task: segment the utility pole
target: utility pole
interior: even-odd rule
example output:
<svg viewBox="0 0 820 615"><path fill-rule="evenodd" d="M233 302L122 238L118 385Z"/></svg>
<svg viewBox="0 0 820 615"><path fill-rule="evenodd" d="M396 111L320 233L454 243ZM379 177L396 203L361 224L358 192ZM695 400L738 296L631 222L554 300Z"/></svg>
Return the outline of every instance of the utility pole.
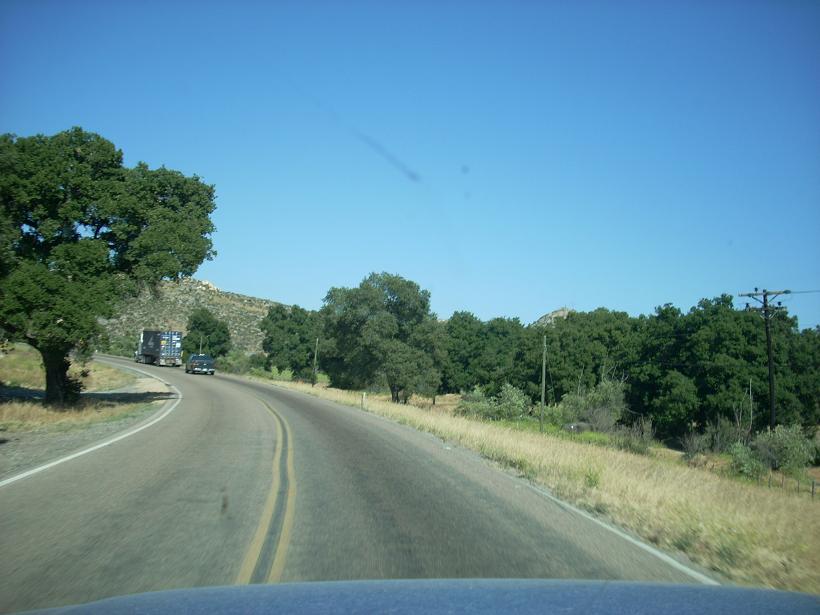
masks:
<svg viewBox="0 0 820 615"><path fill-rule="evenodd" d="M545 401L545 388L546 366L546 335L543 336L542 357L541 391L540 419L539 420L539 431L543 433L543 425Z"/></svg>
<svg viewBox="0 0 820 615"><path fill-rule="evenodd" d="M752 384L752 380L750 377L749 386L750 409L749 430L749 434L751 434L753 427L753 407L754 409L753 401Z"/></svg>
<svg viewBox="0 0 820 615"><path fill-rule="evenodd" d="M314 357L313 358L313 369L312 386L315 386L317 379L317 369L318 351L319 337L316 338Z"/></svg>
<svg viewBox="0 0 820 615"><path fill-rule="evenodd" d="M762 307L758 308L751 308L747 302L746 307L747 310L760 312L764 320L767 346L769 393L770 419L770 427L774 429L776 420L775 401L775 382L773 366L771 325L771 320L774 314L784 309L779 301L774 306L771 301L782 294L791 294L790 290L769 291L764 288L761 292L755 287L754 292L748 293L742 293L738 296L749 297L760 303Z"/></svg>
<svg viewBox="0 0 820 615"><path fill-rule="evenodd" d="M200 334L199 355L200 354L201 356L202 352L203 336L203 334Z"/></svg>

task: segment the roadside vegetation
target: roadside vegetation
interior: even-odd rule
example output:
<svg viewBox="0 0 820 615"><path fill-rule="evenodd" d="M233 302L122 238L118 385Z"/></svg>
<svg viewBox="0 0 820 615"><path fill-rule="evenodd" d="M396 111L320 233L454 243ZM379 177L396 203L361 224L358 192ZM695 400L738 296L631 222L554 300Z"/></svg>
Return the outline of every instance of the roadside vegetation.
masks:
<svg viewBox="0 0 820 615"><path fill-rule="evenodd" d="M739 583L820 592L820 514L806 488L819 454L814 439L820 417L820 329L798 330L796 320L779 311L772 322L777 399L777 426L769 430L766 350L763 326L758 315L735 309L729 295L701 301L687 313L667 304L650 316L634 317L604 309L583 313L566 310L525 327L518 319L497 318L484 322L468 312L457 312L442 322L430 311L429 294L412 281L384 273L367 276L357 288L330 288L319 312L275 306L262 322L264 357L256 355L251 373L285 386L366 409L465 446L516 470L565 499L605 517L661 547L684 553L694 561ZM313 364L317 349L318 380L325 373L330 386L313 383ZM768 489L788 478L804 490ZM542 411L540 397L542 383L546 402Z"/></svg>
<svg viewBox="0 0 820 615"><path fill-rule="evenodd" d="M132 403L87 399L82 399L71 412L59 412L41 402L33 400L0 401L0 431L9 433L48 430L60 431L82 427L102 422L126 419L151 407L154 403Z"/></svg>
<svg viewBox="0 0 820 615"><path fill-rule="evenodd" d="M779 308L770 318L777 397L775 420L769 419L766 336L758 313L735 309L731 295L702 300L686 313L668 304L639 317L602 308L589 312L562 310L527 326L514 317L483 320L463 310L442 321L431 309L429 292L397 274L371 273L356 287L329 288L319 311L273 305L260 324L264 354L245 355L231 344L228 324L202 308L190 312L186 352L202 349L216 356L218 370L250 374L355 405L368 393L369 409L459 443L518 470L567 499L610 518L656 544L675 549L737 581L819 592L818 503L763 487L775 476L806 480L817 460L816 432L820 419L820 328L799 330L797 320ZM44 390L44 399L0 403L5 429L80 421L131 409L96 405L80 392L122 386L122 373L82 361L100 346L132 357L135 340L103 338L100 320L113 318L134 296L157 289L160 282L192 275L204 260L211 259L215 187L167 168L124 167L122 152L101 136L75 128L50 136L0 136L0 341L4 341L0 366L4 388ZM7 342L28 342L35 352Z"/></svg>
<svg viewBox="0 0 820 615"><path fill-rule="evenodd" d="M70 411L58 410L43 403L42 394L44 388L45 374L41 357L33 348L24 344L8 345L0 355L0 383L5 392L0 397L0 432L14 432L38 430L64 430L100 422L125 418L142 411L151 404L132 403L82 396ZM71 377L82 383L84 389L89 393L110 391L132 385L136 379L134 375L101 363L91 361L84 363L77 361L72 363L69 372Z"/></svg>
<svg viewBox="0 0 820 615"><path fill-rule="evenodd" d="M602 445L586 433L574 437L554 426L545 434L537 433L537 421L515 421L514 427L506 420L481 420L453 412L418 408L410 404L396 404L366 395L365 410L430 433L471 450L514 470L564 499L635 533L645 540L667 550L680 551L697 564L720 573L732 581L743 584L820 593L820 503L812 500L805 491L801 494L737 480L665 455L639 454ZM355 407L362 407L362 393L282 380L279 385Z"/></svg>
<svg viewBox="0 0 820 615"><path fill-rule="evenodd" d="M0 383L3 387L32 389L32 391L43 392L45 385L45 373L41 356L36 350L26 344L19 343L10 345L0 353ZM92 392L100 392L123 388L133 383L136 378L133 374L101 363L80 358L72 361L68 372L71 377L80 381L85 391Z"/></svg>

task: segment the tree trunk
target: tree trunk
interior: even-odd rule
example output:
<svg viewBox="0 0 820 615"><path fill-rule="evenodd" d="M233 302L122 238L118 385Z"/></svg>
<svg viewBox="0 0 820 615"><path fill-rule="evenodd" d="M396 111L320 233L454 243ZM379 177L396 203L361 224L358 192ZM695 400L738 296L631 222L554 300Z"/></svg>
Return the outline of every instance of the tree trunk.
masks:
<svg viewBox="0 0 820 615"><path fill-rule="evenodd" d="M39 349L42 357L46 375L46 382L45 403L51 405L62 406L76 402L79 398L79 387L77 382L68 377L69 364L68 351L49 349Z"/></svg>

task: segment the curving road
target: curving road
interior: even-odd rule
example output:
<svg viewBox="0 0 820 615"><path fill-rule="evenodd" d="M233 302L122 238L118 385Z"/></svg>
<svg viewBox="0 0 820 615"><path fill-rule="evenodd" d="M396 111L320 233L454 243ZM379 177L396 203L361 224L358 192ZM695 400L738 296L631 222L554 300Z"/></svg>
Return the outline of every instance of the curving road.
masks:
<svg viewBox="0 0 820 615"><path fill-rule="evenodd" d="M184 397L166 417L130 437L0 488L0 610L9 611L84 602L104 597L162 589L212 585L323 580L483 577L615 579L692 583L699 578L572 510L549 499L475 455L434 438L361 411L283 389L227 376L194 376L175 369L138 366L177 387ZM134 363L106 358L108 362L130 367Z"/></svg>

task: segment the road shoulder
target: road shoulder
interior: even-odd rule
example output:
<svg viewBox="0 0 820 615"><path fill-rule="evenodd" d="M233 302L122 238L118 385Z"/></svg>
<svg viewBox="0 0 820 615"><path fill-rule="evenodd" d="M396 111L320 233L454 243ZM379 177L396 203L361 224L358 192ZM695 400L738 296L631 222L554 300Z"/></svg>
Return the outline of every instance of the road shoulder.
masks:
<svg viewBox="0 0 820 615"><path fill-rule="evenodd" d="M0 482L43 465L76 453L117 436L151 421L176 401L176 393L164 382L148 373L126 367L94 357L108 365L134 373L138 378L133 384L121 390L88 394L97 397L116 396L137 402L133 410L107 420L68 427L47 427L26 431L0 432Z"/></svg>

